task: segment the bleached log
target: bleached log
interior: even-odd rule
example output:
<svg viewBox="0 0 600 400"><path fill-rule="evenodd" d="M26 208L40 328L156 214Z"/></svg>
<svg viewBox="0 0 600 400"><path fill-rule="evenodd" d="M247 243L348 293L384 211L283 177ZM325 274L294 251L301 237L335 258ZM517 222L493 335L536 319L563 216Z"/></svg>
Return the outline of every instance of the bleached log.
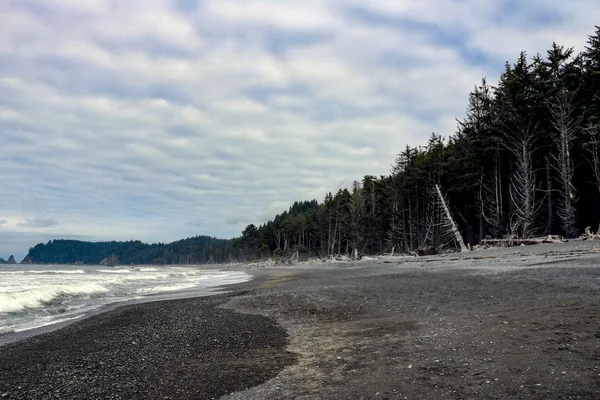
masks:
<svg viewBox="0 0 600 400"><path fill-rule="evenodd" d="M449 209L443 196L440 189L438 184L436 183L435 188L446 217L447 221L449 224L454 235L456 241L459 245L462 253L468 251L468 249L464 242L464 241L450 213Z"/></svg>
<svg viewBox="0 0 600 400"><path fill-rule="evenodd" d="M560 243L564 242L562 238L563 237L550 235L545 237L531 238L521 239L523 238L516 238L494 239L484 239L480 242L483 244L495 244L518 245L522 244L529 245L547 243Z"/></svg>

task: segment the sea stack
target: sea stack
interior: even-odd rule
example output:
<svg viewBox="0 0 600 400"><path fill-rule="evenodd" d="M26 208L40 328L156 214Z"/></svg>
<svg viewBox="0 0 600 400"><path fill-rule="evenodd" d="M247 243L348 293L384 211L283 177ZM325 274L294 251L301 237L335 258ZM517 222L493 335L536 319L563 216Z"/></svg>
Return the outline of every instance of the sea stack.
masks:
<svg viewBox="0 0 600 400"><path fill-rule="evenodd" d="M118 257L114 254L111 255L113 256L103 259L100 263L100 265L107 266L115 266L120 264L120 261Z"/></svg>
<svg viewBox="0 0 600 400"><path fill-rule="evenodd" d="M8 264L16 264L16 263L15 259L13 255L11 255L8 260L7 263Z"/></svg>

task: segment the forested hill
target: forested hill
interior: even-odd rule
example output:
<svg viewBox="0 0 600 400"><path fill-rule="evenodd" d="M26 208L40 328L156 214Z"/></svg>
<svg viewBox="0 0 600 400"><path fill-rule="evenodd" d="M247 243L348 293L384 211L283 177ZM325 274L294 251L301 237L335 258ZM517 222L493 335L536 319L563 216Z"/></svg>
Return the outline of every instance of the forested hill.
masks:
<svg viewBox="0 0 600 400"><path fill-rule="evenodd" d="M446 197L446 204L465 242L474 244L486 237L524 238L552 234L575 237L589 227L595 232L600 223L600 27L596 27L595 33L589 37L584 51L579 54L556 43L543 55L537 54L531 57L522 51L514 63L507 62L496 86L491 86L484 78L469 95L465 116L458 120L457 130L446 139L434 132L425 146L401 148L388 176L364 176L349 188L327 194L323 202L297 202L290 209L261 226L248 225L240 238L226 241L203 237L188 239L167 245L145 245L139 242L91 244L69 241L56 241L33 248L30 253L31 259L49 262L95 262L114 253L125 263L207 261L210 257L217 262L296 254L326 256L345 254L379 254L394 249L399 252L456 246L455 241L446 228L445 209L433 189L437 186Z"/></svg>
<svg viewBox="0 0 600 400"><path fill-rule="evenodd" d="M104 259L115 255L121 264L179 264L220 263L229 262L238 256L240 239L223 240L205 236L199 236L181 240L168 244L146 244L139 241L115 242L88 242L72 240L52 240L45 244L41 243L30 249L25 259L29 262L36 263L52 263L69 264L80 262L87 264L98 264Z"/></svg>

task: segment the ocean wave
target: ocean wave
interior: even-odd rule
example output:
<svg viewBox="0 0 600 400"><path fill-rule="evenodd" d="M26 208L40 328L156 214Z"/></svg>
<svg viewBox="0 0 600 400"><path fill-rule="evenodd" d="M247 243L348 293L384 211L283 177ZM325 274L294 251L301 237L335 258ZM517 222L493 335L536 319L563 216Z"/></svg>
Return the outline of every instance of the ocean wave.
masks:
<svg viewBox="0 0 600 400"><path fill-rule="evenodd" d="M30 271L25 271L26 273L39 274L83 274L86 272L82 270L44 270L38 271L32 270Z"/></svg>
<svg viewBox="0 0 600 400"><path fill-rule="evenodd" d="M30 308L42 307L43 305L51 302L60 297L78 297L100 293L105 293L110 290L97 283L80 283L71 285L58 285L35 288L22 291L2 293L0 293L0 312L6 313L17 312Z"/></svg>
<svg viewBox="0 0 600 400"><path fill-rule="evenodd" d="M83 274L86 272L82 270L18 270L14 271L0 271L0 274L12 275L35 274Z"/></svg>
<svg viewBox="0 0 600 400"><path fill-rule="evenodd" d="M142 288L137 290L137 294L150 294L166 292L180 291L181 290L195 288L196 284L192 282L188 283L184 283L180 284L172 285L159 286L150 288Z"/></svg>
<svg viewBox="0 0 600 400"><path fill-rule="evenodd" d="M130 274L134 272L134 271L127 269L129 270L117 269L113 270L109 270L101 269L103 270L98 270L95 272L114 274Z"/></svg>

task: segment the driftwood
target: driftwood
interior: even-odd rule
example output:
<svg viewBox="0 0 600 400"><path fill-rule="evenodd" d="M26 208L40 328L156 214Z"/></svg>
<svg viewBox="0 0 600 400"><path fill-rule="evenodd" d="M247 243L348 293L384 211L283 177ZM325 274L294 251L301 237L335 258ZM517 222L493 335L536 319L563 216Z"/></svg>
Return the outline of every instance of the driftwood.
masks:
<svg viewBox="0 0 600 400"><path fill-rule="evenodd" d="M518 238L490 239L482 239L481 244L493 245L498 244L502 244L507 246L518 245L529 245L547 243L560 243L564 242L561 236L553 235L549 235L545 237L531 238L522 239Z"/></svg>
<svg viewBox="0 0 600 400"><path fill-rule="evenodd" d="M435 185L435 190L438 196L440 204L444 213L446 220L445 225L452 233L456 242L457 242L460 248L461 252L469 251L468 247L466 246L462 237L453 219L445 199L441 192L438 184Z"/></svg>
<svg viewBox="0 0 600 400"><path fill-rule="evenodd" d="M595 240L600 239L600 234L592 232L590 227L589 226L585 228L585 230L584 234L579 237L580 240Z"/></svg>

